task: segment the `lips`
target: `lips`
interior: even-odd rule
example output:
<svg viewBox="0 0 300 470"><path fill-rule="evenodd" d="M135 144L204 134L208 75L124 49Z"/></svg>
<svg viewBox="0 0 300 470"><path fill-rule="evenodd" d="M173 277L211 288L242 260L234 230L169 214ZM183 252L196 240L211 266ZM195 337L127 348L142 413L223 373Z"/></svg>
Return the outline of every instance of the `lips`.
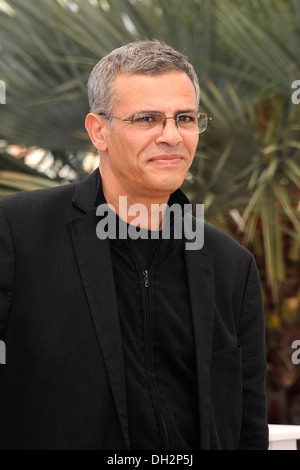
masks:
<svg viewBox="0 0 300 470"><path fill-rule="evenodd" d="M173 162L171 161L175 162L181 160L185 159L184 158L183 156L177 154L173 154L171 155L160 155L152 157L147 161L152 162L166 162L164 163Z"/></svg>

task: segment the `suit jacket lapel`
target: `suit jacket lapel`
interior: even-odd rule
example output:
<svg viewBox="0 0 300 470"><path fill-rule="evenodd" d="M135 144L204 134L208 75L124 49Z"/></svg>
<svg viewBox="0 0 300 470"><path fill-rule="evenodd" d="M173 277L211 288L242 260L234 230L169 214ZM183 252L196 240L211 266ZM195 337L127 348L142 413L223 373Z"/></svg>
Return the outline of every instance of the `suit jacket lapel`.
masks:
<svg viewBox="0 0 300 470"><path fill-rule="evenodd" d="M129 440L126 398L125 373L120 328L116 295L114 286L113 271L110 251L109 240L99 240L96 235L96 227L97 221L95 208L91 209L92 203L87 213L75 218L70 221L70 225L73 243L82 280L97 336L106 366L108 376L127 448L129 448ZM89 189L92 184L90 177L77 185L73 200L83 213L87 203L86 181L89 180Z"/></svg>
<svg viewBox="0 0 300 470"><path fill-rule="evenodd" d="M205 248L198 250L185 251L191 304L195 338L197 371L199 408L200 428L201 449L209 449L210 445L210 375L211 359L213 335L215 302L214 280L213 257Z"/></svg>

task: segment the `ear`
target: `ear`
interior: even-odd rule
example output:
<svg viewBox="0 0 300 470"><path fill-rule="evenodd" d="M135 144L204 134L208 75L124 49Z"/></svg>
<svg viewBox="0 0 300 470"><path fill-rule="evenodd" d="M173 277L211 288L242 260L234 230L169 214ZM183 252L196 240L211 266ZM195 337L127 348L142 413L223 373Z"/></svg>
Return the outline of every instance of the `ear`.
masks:
<svg viewBox="0 0 300 470"><path fill-rule="evenodd" d="M86 129L95 148L103 152L107 150L107 121L95 113L90 113L86 116L85 125Z"/></svg>

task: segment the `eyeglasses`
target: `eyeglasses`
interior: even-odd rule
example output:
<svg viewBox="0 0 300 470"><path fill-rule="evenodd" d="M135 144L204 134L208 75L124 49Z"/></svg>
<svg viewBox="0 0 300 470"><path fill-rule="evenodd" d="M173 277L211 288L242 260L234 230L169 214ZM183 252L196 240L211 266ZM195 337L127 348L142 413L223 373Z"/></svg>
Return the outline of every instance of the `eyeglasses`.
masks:
<svg viewBox="0 0 300 470"><path fill-rule="evenodd" d="M137 131L140 130L144 131L153 130L164 129L167 119L174 119L177 128L181 133L192 134L199 134L204 132L207 128L208 122L213 119L204 113L197 114L199 113L193 112L181 113L174 117L173 116L167 117L162 112L143 112L135 113L132 117L126 118L122 118L104 113L97 113L101 116L104 116L121 120L122 121L131 123Z"/></svg>

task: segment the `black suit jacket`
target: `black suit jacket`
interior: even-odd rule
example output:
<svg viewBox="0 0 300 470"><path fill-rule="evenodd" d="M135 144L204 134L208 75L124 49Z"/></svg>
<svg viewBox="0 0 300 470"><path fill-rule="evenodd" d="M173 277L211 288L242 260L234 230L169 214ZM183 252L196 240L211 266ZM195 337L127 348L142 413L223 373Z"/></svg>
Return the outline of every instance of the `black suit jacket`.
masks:
<svg viewBox="0 0 300 470"><path fill-rule="evenodd" d="M95 202L99 186L98 169L93 174L78 184L13 195L0 200L0 325L1 339L6 343L6 365L0 365L0 449L129 449L129 444L123 355L109 244L108 240L99 240L96 235L97 222ZM200 439L199 449L267 449L268 443L264 379L266 362L265 351L264 314L256 266L252 255L229 237L209 225L205 225L205 246L199 251L185 251L196 345L198 383Z"/></svg>

